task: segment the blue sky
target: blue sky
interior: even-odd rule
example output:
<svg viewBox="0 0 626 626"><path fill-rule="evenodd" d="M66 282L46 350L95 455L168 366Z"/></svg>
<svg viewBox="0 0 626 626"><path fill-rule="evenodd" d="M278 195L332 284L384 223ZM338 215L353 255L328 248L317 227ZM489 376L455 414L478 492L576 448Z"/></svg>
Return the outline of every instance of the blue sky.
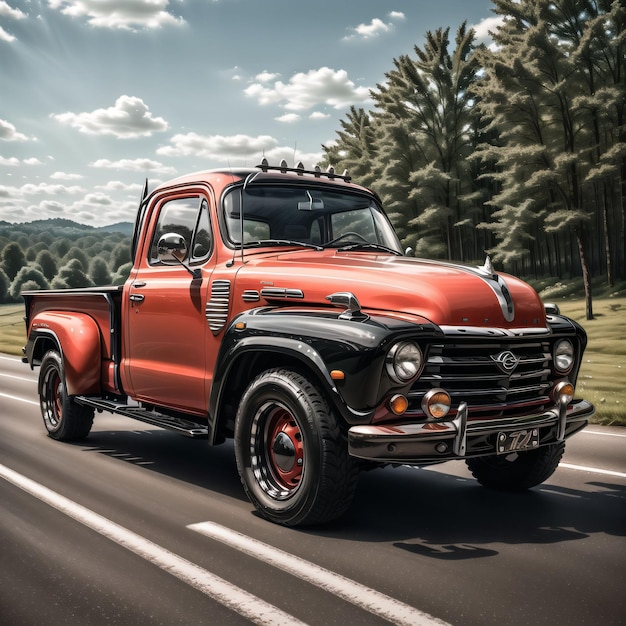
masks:
<svg viewBox="0 0 626 626"><path fill-rule="evenodd" d="M484 37L494 18L491 0L187 0L0 0L0 221L21 222L60 216L96 226L133 219L144 178L149 177L150 187L181 174L216 167L257 164L263 154L274 164L284 157L291 164L300 159L310 168L322 157L321 145L332 142L350 104L370 108L369 90L384 81L384 73L392 69L392 59L423 45L426 31L450 26L452 37L464 20Z"/></svg>

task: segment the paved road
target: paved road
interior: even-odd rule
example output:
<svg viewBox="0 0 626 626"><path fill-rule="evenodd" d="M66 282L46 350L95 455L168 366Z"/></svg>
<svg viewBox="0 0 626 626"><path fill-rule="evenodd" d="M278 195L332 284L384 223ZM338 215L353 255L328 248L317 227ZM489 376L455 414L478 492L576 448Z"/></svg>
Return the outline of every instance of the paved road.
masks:
<svg viewBox="0 0 626 626"><path fill-rule="evenodd" d="M206 444L108 414L97 416L90 438L77 446L46 438L36 398L36 375L16 358L0 355L0 621L4 624L272 624L304 622L310 624L410 624L609 625L626 623L624 580L626 564L626 429L590 427L570 441L562 466L545 485L520 495L496 494L479 487L461 464L453 463L426 470L388 468L362 474L353 508L340 522L321 528L302 530L283 529L259 518L242 492L230 444L211 449Z"/></svg>

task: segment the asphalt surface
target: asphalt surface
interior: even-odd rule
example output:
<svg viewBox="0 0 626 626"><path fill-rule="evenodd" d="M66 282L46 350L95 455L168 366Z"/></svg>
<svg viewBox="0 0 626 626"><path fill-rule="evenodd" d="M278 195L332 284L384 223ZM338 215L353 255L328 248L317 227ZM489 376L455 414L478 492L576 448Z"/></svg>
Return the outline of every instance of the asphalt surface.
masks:
<svg viewBox="0 0 626 626"><path fill-rule="evenodd" d="M45 435L36 392L36 374L17 358L0 354L0 623L9 626L24 624L274 624L303 622L309 624L424 624L487 625L625 624L626 524L626 429L592 426L569 440L562 465L547 483L520 495L498 494L480 487L461 463L448 463L424 471L405 467L376 470L362 474L350 513L336 523L312 529L285 529L260 519L242 492L230 443L217 447L108 414L97 415L90 438L79 444L57 443Z"/></svg>

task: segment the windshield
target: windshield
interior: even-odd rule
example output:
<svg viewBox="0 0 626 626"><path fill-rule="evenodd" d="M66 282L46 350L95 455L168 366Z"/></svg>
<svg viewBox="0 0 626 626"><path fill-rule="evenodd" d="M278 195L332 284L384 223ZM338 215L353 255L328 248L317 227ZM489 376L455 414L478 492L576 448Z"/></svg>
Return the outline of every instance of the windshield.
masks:
<svg viewBox="0 0 626 626"><path fill-rule="evenodd" d="M237 246L241 244L241 201L243 195L243 247L278 245L299 245L324 248L329 247L341 249L380 249L401 255L400 243L386 216L371 196L347 191L322 189L318 187L292 186L251 185L244 192L240 186L232 189L223 197L222 210L228 243Z"/></svg>

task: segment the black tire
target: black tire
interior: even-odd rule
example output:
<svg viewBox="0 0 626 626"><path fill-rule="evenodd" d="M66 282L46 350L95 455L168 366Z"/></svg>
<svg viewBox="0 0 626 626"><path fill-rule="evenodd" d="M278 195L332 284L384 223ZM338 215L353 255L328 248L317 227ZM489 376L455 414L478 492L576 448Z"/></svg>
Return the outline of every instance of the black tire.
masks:
<svg viewBox="0 0 626 626"><path fill-rule="evenodd" d="M270 521L287 526L308 525L323 523L338 518L350 507L358 476L358 466L348 454L347 440L326 400L316 387L300 374L286 369L273 369L260 374L250 385L243 395L236 418L235 433L235 451L238 470L246 493L261 515Z"/></svg>
<svg viewBox="0 0 626 626"><path fill-rule="evenodd" d="M63 363L59 352L52 350L45 354L41 364L39 379L39 391L41 412L48 435L55 440L64 441L74 441L86 438L90 431L93 423L94 410L89 407L82 406L67 394Z"/></svg>
<svg viewBox="0 0 626 626"><path fill-rule="evenodd" d="M466 464L479 483L488 488L504 491L523 491L542 483L550 477L557 468L564 451L564 441L556 444L547 445L530 451L503 456L496 455L466 459Z"/></svg>

